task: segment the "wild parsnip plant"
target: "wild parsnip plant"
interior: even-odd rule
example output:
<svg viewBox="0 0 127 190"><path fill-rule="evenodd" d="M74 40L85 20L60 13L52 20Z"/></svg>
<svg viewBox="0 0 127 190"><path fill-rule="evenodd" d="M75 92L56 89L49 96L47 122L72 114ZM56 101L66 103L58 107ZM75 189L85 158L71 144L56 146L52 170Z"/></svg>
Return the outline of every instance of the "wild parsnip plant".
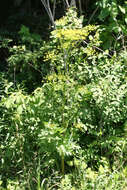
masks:
<svg viewBox="0 0 127 190"><path fill-rule="evenodd" d="M38 87L31 93L27 94L24 90L19 87L12 90L13 83L6 84L1 97L0 108L1 112L0 123L0 186L1 190L5 189L10 190L14 189L19 190L21 189L40 190L46 189L73 190L79 189L84 190L100 190L104 189L109 190L113 189L120 190L126 189L127 183L126 179L127 173L126 165L127 145L126 125L127 121L127 96L126 63L125 57L122 56L123 51L120 55L110 55L110 52L101 50L100 30L99 26L90 25L83 27L82 22L82 18L78 18L75 10L69 9L66 15L56 22L56 29L51 32L50 42L45 42L45 47L40 47L43 43L40 42L40 37L31 34L26 27L22 27L19 33L25 46L16 46L11 48L12 54L8 59L11 68L21 69L25 73L26 64L30 61L37 66L38 54L43 57L43 64L47 64L51 70L43 77L42 85ZM29 76L33 77L29 72Z"/></svg>

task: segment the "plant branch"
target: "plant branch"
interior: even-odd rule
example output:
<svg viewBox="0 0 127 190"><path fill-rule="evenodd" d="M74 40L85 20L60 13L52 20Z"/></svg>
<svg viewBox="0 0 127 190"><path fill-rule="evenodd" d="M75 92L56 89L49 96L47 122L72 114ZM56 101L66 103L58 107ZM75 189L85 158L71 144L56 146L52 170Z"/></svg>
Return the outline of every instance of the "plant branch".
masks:
<svg viewBox="0 0 127 190"><path fill-rule="evenodd" d="M98 47L93 45L92 47L98 50L99 50L99 51L104 53L104 49L103 51L102 49ZM83 39L83 43L87 45L89 45L89 43L84 40ZM106 54L111 58L113 57L109 54Z"/></svg>
<svg viewBox="0 0 127 190"><path fill-rule="evenodd" d="M47 0L47 3L46 0L41 0L41 1L45 8L49 17L51 22L55 29L55 23L52 11L51 12L51 8L50 5L49 0Z"/></svg>
<svg viewBox="0 0 127 190"><path fill-rule="evenodd" d="M37 71L42 75L42 73L39 69L35 68L32 64L28 62L28 65L33 68L33 69Z"/></svg>
<svg viewBox="0 0 127 190"><path fill-rule="evenodd" d="M91 21L99 8L99 6L97 6L95 10L93 12L88 22L89 25Z"/></svg>

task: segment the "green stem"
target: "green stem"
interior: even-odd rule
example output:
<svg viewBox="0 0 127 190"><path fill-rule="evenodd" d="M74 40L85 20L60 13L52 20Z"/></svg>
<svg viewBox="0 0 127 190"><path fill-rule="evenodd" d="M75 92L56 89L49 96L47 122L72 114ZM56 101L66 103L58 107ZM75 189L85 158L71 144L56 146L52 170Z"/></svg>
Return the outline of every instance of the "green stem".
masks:
<svg viewBox="0 0 127 190"><path fill-rule="evenodd" d="M62 175L64 175L65 169L64 158L63 154L61 158L61 163Z"/></svg>

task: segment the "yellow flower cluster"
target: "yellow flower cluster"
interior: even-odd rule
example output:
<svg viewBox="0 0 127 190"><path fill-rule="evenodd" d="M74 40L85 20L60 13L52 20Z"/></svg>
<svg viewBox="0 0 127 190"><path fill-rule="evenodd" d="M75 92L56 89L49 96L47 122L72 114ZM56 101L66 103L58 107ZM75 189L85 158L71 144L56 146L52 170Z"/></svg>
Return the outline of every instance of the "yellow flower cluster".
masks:
<svg viewBox="0 0 127 190"><path fill-rule="evenodd" d="M55 61L56 59L56 53L53 51L48 51L45 56L44 59L44 61L49 61L50 60Z"/></svg>
<svg viewBox="0 0 127 190"><path fill-rule="evenodd" d="M68 28L64 29L65 28L61 29L57 29L52 32L52 35L57 39L59 39L63 48L68 48L70 45L70 43L72 47L75 43L76 42L80 40L85 40L88 35L89 35L91 31L95 31L97 28L97 27L93 25L89 25L81 29L66 29ZM60 23L62 21L61 19Z"/></svg>
<svg viewBox="0 0 127 190"><path fill-rule="evenodd" d="M59 38L63 38L65 40L74 41L86 38L86 37L88 34L88 32L84 32L83 30L79 29L65 29L67 30L62 29L58 31L56 37Z"/></svg>

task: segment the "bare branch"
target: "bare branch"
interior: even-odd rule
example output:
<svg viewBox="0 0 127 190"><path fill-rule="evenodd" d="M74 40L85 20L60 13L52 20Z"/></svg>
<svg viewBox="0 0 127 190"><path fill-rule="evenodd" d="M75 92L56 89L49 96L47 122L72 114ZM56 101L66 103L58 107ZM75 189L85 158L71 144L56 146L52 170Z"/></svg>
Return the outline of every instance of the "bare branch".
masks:
<svg viewBox="0 0 127 190"><path fill-rule="evenodd" d="M45 8L49 17L51 22L55 29L55 23L52 11L51 10L49 0L45 1L47 0L41 0L41 1Z"/></svg>
<svg viewBox="0 0 127 190"><path fill-rule="evenodd" d="M105 52L100 48L96 46L92 45L92 47L98 50L103 53ZM87 45L89 45L89 43L84 40L83 39L83 43ZM109 54L106 54L111 58L113 57Z"/></svg>
<svg viewBox="0 0 127 190"><path fill-rule="evenodd" d="M88 22L89 25L91 21L99 8L99 6L97 7L96 8L93 12Z"/></svg>

